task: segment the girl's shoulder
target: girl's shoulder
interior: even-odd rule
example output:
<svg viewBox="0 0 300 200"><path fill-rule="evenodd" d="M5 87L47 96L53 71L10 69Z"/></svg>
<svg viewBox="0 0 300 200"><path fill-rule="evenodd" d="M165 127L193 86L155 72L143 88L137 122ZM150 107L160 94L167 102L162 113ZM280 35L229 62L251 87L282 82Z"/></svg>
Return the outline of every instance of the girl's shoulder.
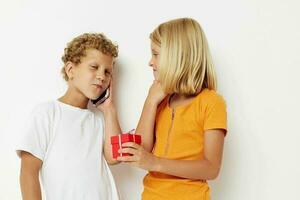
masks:
<svg viewBox="0 0 300 200"><path fill-rule="evenodd" d="M225 104L225 100L224 100L223 96L214 90L211 90L207 88L205 88L199 93L197 97L198 101L200 101L204 104L208 105L212 105L222 103L220 104Z"/></svg>
<svg viewBox="0 0 300 200"><path fill-rule="evenodd" d="M168 106L168 102L171 95L170 94L168 95L162 100L158 106L158 110L160 110Z"/></svg>

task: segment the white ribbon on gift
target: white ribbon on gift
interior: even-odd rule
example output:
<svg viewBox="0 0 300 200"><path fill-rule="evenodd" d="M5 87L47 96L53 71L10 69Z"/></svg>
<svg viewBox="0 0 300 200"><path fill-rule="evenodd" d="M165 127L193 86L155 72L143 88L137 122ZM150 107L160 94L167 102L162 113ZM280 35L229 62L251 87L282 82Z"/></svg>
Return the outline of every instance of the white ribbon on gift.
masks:
<svg viewBox="0 0 300 200"><path fill-rule="evenodd" d="M118 137L119 146L121 151L120 155L122 158L123 155L122 150L122 146L121 135L123 134L119 134ZM135 129L133 129L129 131L128 134L130 134L134 135L135 133ZM133 139L135 143L135 138L133 135Z"/></svg>
<svg viewBox="0 0 300 200"><path fill-rule="evenodd" d="M135 133L135 129L133 129L128 132L128 133L134 135ZM135 137L133 135L133 140L135 143Z"/></svg>
<svg viewBox="0 0 300 200"><path fill-rule="evenodd" d="M122 158L122 149L121 136L123 134L119 134L118 136L119 148L121 151L120 155Z"/></svg>

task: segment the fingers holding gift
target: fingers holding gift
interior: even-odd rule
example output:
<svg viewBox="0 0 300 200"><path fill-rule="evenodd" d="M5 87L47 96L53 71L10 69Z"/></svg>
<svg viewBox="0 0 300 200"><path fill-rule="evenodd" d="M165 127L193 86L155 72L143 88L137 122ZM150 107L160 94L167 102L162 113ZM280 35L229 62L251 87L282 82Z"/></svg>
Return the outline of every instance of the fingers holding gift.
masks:
<svg viewBox="0 0 300 200"><path fill-rule="evenodd" d="M139 160L139 156L137 156L141 154L140 153L137 149L131 148L123 148L118 151L121 156L117 157L118 162L119 161L126 162L134 162ZM128 155L124 156L125 152L127 154L129 154L129 157Z"/></svg>
<svg viewBox="0 0 300 200"><path fill-rule="evenodd" d="M141 146L133 142L127 142L122 144L122 148L126 148L126 147L135 149L140 150L141 148Z"/></svg>
<svg viewBox="0 0 300 200"><path fill-rule="evenodd" d="M138 154L138 150L133 148L121 148L123 149L119 149L118 151L120 155L125 154L123 153L128 153L132 155L134 155Z"/></svg>
<svg viewBox="0 0 300 200"><path fill-rule="evenodd" d="M137 160L138 159L134 156L120 156L122 157L117 157L117 160L121 162L127 163L136 162Z"/></svg>
<svg viewBox="0 0 300 200"><path fill-rule="evenodd" d="M156 157L152 154L146 151L145 151L143 147L137 144L131 142L127 142L122 144L122 149L119 149L119 157L117 157L117 160L146 170L152 170L154 166L156 159Z"/></svg>

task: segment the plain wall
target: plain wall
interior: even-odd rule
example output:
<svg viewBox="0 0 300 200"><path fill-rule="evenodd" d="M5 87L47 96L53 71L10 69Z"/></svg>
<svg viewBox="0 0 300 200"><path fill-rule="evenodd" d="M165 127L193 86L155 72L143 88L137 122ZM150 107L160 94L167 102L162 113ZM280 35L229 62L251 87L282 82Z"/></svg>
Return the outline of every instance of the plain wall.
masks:
<svg viewBox="0 0 300 200"><path fill-rule="evenodd" d="M147 65L150 58L149 33L160 23L177 17L191 17L200 22L207 36L217 72L220 93L226 99L228 110L228 123L229 131L226 137L222 169L218 178L210 183L212 190L212 199L233 200L299 199L300 159L299 152L300 132L298 127L300 110L299 106L300 98L299 86L300 48L300 2L295 0L271 0L183 1L137 1L66 1L0 0L0 59L1 76L0 81L0 200L16 200L21 199L18 179L20 162L14 151L14 142L33 106L39 103L60 97L66 89L66 84L60 75L62 65L61 58L65 45L74 37L85 32L103 32L119 45L120 53L116 67L116 101L122 130L127 131L136 127L148 89L153 80L152 71ZM125 200L138 200L143 189L142 182L145 171L122 164L111 167L119 189Z"/></svg>

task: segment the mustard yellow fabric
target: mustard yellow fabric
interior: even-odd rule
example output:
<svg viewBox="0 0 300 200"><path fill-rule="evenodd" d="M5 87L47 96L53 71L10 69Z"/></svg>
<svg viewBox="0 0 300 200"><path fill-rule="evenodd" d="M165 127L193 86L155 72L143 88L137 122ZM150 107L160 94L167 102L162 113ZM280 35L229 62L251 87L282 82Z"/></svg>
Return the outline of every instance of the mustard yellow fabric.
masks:
<svg viewBox="0 0 300 200"><path fill-rule="evenodd" d="M204 131L210 129L222 129L227 130L227 115L225 102L221 96L212 90L205 89L200 93L186 105L177 107L174 109L169 108L169 96L159 106L156 118L155 137L155 143L153 151L153 154L159 157L170 159L183 160L198 160L203 158L204 152ZM192 180L178 177L156 172L149 172L144 179L144 190L142 194L142 200L210 200L210 190L206 180Z"/></svg>

